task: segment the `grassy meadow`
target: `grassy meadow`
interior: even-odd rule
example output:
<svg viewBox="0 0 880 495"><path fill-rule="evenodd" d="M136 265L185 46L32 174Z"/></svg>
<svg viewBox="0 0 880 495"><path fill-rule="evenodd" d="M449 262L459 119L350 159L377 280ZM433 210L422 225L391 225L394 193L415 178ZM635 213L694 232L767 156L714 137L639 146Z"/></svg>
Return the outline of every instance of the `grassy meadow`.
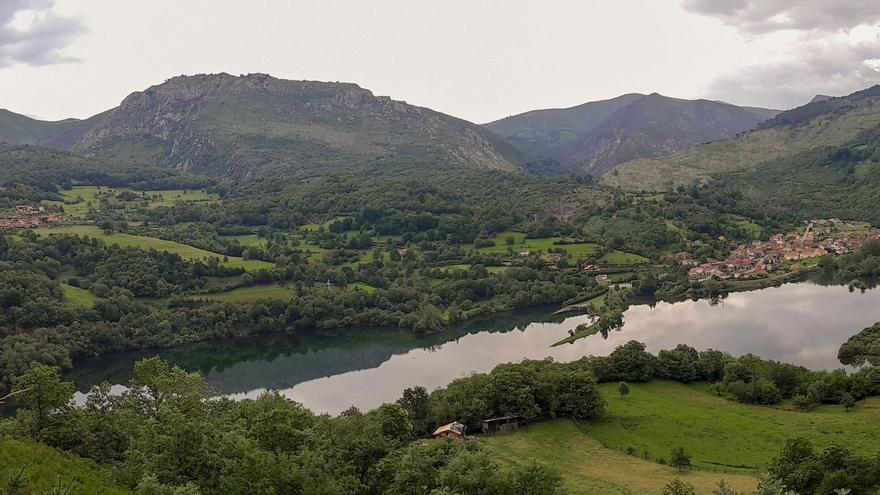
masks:
<svg viewBox="0 0 880 495"><path fill-rule="evenodd" d="M835 443L845 445L856 452L868 455L877 454L876 426L880 420L880 398L859 402L854 411L846 413L841 406L822 406L811 412L801 412L788 409L745 405L709 393L704 385L685 385L673 382L655 381L645 384L630 384L630 395L619 398L616 382L600 385L607 402L607 416L599 420L579 422L560 420L541 422L525 427L516 433L477 437L479 441L490 451L499 463L516 466L532 460L554 467L562 473L567 487L572 494L622 494L642 495L657 494L665 483L677 476L694 485L700 494L711 494L719 479L724 479L737 490L749 492L755 489L754 472L763 472L780 450L786 439L797 436L807 437L819 448ZM671 450L681 446L691 455L697 468L680 474L674 469L656 462L660 457L668 459Z"/></svg>
<svg viewBox="0 0 880 495"><path fill-rule="evenodd" d="M106 234L99 227L92 225L78 225L72 226L41 228L34 231L39 235L64 234L86 236L99 239L108 244L116 244L122 247L134 247L147 250L151 249L175 253L186 259L192 260L205 259L212 257L223 258L223 255L176 242L162 239L119 233ZM258 260L246 260L234 257L228 257L229 261L221 263L226 266L243 268L250 271L274 266L270 263Z"/></svg>
<svg viewBox="0 0 880 495"><path fill-rule="evenodd" d="M52 494L56 493L118 495L130 494L132 492L116 486L110 481L110 477L98 468L93 462L29 441L0 437L0 479L5 487L9 480L23 474L26 485L34 490L15 493ZM70 491L63 491L70 485Z"/></svg>
<svg viewBox="0 0 880 495"><path fill-rule="evenodd" d="M605 419L582 424L582 430L610 448L624 452L631 447L640 453L647 451L650 459L667 458L673 448L680 446L693 455L694 463L705 468L722 467L726 468L765 469L787 439L796 436L807 437L820 447L836 442L864 454L875 454L878 450L876 440L877 425L880 420L880 399L875 398L860 402L853 412L846 413L841 406L822 406L811 412L746 405L711 394L705 390L705 385L685 385L673 382L655 381L645 384L630 384L630 394L622 399L616 393L617 384L601 385L608 404L608 415Z"/></svg>
<svg viewBox="0 0 880 495"><path fill-rule="evenodd" d="M65 283L60 284L64 294L64 302L70 305L90 308L94 305L98 298L88 290L71 286Z"/></svg>
<svg viewBox="0 0 880 495"><path fill-rule="evenodd" d="M276 284L268 284L266 285L257 285L239 288L224 292L199 295L195 297L227 302L253 302L262 299L290 299L294 295L292 289Z"/></svg>
<svg viewBox="0 0 880 495"><path fill-rule="evenodd" d="M574 259L584 259L597 253L599 246L593 243L561 244L555 244L565 238L557 237L538 239L527 239L525 233L519 232L507 231L496 235L491 239L495 245L489 247L481 248L480 251L491 253L497 253L506 254L510 248L515 254L526 250L547 252L551 249L562 249L569 253ZM507 243L507 238L513 238L514 242L510 247Z"/></svg>
<svg viewBox="0 0 880 495"><path fill-rule="evenodd" d="M604 447L597 439L590 435L577 423L566 420L553 420L528 426L515 433L483 437L477 439L493 457L495 461L505 466L517 466L533 461L556 469L562 476L570 495L657 495L666 483L677 477L695 486L699 494L709 494L716 486L718 480L723 479L737 490L749 492L755 489L756 481L752 476L740 474L710 473L696 470L683 473L679 473L673 468L632 456L614 449Z"/></svg>
<svg viewBox="0 0 880 495"><path fill-rule="evenodd" d="M148 207L153 208L165 206L172 206L179 201L189 202L216 201L220 199L218 195L201 190L177 190L137 191L125 188L116 188L92 186L75 186L71 189L60 191L61 201L45 201L44 204L48 205L63 206L66 213L75 216L83 216L91 209L100 209L100 202L103 196L113 203L117 203L121 205L130 204L139 204L146 200ZM148 198L127 202L117 200L112 196L127 191L140 196L146 192Z"/></svg>

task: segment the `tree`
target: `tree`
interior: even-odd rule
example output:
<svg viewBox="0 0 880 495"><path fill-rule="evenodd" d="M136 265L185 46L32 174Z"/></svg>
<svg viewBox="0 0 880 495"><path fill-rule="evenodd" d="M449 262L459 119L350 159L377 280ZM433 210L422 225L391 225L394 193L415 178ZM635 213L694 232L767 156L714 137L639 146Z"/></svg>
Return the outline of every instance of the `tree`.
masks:
<svg viewBox="0 0 880 495"><path fill-rule="evenodd" d="M595 376L590 371L575 369L566 369L556 373L556 389L558 402L557 407L557 413L561 416L576 419L584 419L597 417L604 413L605 407L605 402L600 393Z"/></svg>
<svg viewBox="0 0 880 495"><path fill-rule="evenodd" d="M621 399L622 399L630 393L630 389L626 382L622 381L618 384L617 390Z"/></svg>
<svg viewBox="0 0 880 495"><path fill-rule="evenodd" d="M410 420L414 423L416 434L421 434L430 433L427 429L427 423L430 412L430 397L425 387L420 386L404 389L402 396L397 402L400 405L408 412Z"/></svg>
<svg viewBox="0 0 880 495"><path fill-rule="evenodd" d="M635 341L631 341L624 345L618 347L609 355L609 362L611 375L616 379L631 382L642 382L650 380L654 374L654 357L645 350L645 344Z"/></svg>
<svg viewBox="0 0 880 495"><path fill-rule="evenodd" d="M18 403L25 409L21 411L23 421L34 436L38 438L48 423L52 413L68 405L72 398L74 391L73 383L61 381L59 369L35 362L30 369L14 381L15 389L21 391L17 396Z"/></svg>
<svg viewBox="0 0 880 495"><path fill-rule="evenodd" d="M847 392L842 395L841 400L841 404L844 407L845 411L849 412L853 410L855 406L856 402L854 398L850 393Z"/></svg>
<svg viewBox="0 0 880 495"><path fill-rule="evenodd" d="M692 463L691 464L692 459L691 455L686 452L683 447L678 447L671 452L669 464L677 468L681 472L685 469L691 467Z"/></svg>
<svg viewBox="0 0 880 495"><path fill-rule="evenodd" d="M128 391L125 397L129 404L134 405L138 411L143 413L158 421L167 406L185 412L190 412L199 409L203 406L203 400L210 395L210 387L201 375L194 373L188 373L182 369L167 362L158 357L153 357L140 360L134 364L134 376L130 382Z"/></svg>
<svg viewBox="0 0 880 495"><path fill-rule="evenodd" d="M676 478L666 484L661 493L663 495L696 495L695 488L691 485Z"/></svg>
<svg viewBox="0 0 880 495"><path fill-rule="evenodd" d="M724 480L720 480L717 484L718 484L718 488L712 492L715 495L741 495L731 488Z"/></svg>
<svg viewBox="0 0 880 495"><path fill-rule="evenodd" d="M513 493L520 495L562 495L565 493L561 477L558 473L542 465L532 462L516 471L513 482L514 486Z"/></svg>

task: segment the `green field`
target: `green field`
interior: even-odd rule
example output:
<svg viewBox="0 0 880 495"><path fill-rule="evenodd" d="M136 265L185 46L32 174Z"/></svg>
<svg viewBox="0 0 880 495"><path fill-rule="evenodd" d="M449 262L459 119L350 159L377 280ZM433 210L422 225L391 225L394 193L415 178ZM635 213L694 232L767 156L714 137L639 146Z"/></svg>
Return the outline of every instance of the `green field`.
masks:
<svg viewBox="0 0 880 495"><path fill-rule="evenodd" d="M599 263L612 264L641 264L650 263L649 259L639 255L616 250L613 250L605 254L599 259Z"/></svg>
<svg viewBox="0 0 880 495"><path fill-rule="evenodd" d="M97 299L96 296L89 291L81 288L71 286L62 282L61 287L64 293L64 302L74 306L89 307L93 307Z"/></svg>
<svg viewBox="0 0 880 495"><path fill-rule="evenodd" d="M357 282L355 283L351 283L347 285L348 288L355 291L361 291L365 292L369 294L375 292L376 288L370 285L363 283Z"/></svg>
<svg viewBox="0 0 880 495"><path fill-rule="evenodd" d="M519 232L508 231L500 233L491 239L495 244L494 246L482 248L479 251L491 253L507 254L510 248L515 254L524 251L540 251L547 252L551 249L562 249L575 259L584 259L597 253L598 249L598 245L591 243L563 244L555 244L556 242L563 241L565 238L557 237L538 239L526 239L526 234ZM507 245L507 239L511 237L514 239L513 245Z"/></svg>
<svg viewBox="0 0 880 495"><path fill-rule="evenodd" d="M200 295L196 297L227 302L253 302L262 299L288 299L292 298L294 294L292 289L275 284L270 284L266 285L258 285L234 289L230 291Z"/></svg>
<svg viewBox="0 0 880 495"><path fill-rule="evenodd" d="M752 477L740 474L712 473L695 470L679 474L675 469L623 453L617 450L603 447L599 441L585 432L581 424L565 420L553 420L528 426L516 433L482 437L477 440L485 447L495 460L504 466L522 465L531 461L551 467L562 474L566 487L571 495L656 495L667 482L677 477L695 486L700 494L709 494L715 488L718 480L723 479L739 491L751 492L755 488L756 480Z"/></svg>
<svg viewBox="0 0 880 495"><path fill-rule="evenodd" d="M299 227L300 230L307 231L317 231L322 229L329 230L329 226L338 220L342 220L346 218L351 218L353 217L338 216L340 217L335 217L320 224L317 223L305 224Z"/></svg>
<svg viewBox="0 0 880 495"><path fill-rule="evenodd" d="M223 255L204 250L191 246L172 241L149 237L138 236L120 233L105 234L99 227L90 225L43 228L34 230L39 235L65 234L87 236L99 239L110 245L116 244L122 247L134 247L147 250L152 249L179 254L182 258L192 260L202 260L212 257L223 259ZM229 261L221 264L231 267L240 267L250 271L262 268L272 268L272 264L264 261L256 260L245 260L234 257L228 257Z"/></svg>
<svg viewBox="0 0 880 495"><path fill-rule="evenodd" d="M124 495L132 492L115 486L108 475L101 471L93 462L79 458L33 442L0 437L0 486L5 487L9 480L23 471L27 488L17 493L49 494L54 493ZM62 483L62 490L75 479L71 492L57 491L59 479Z"/></svg>
<svg viewBox="0 0 880 495"><path fill-rule="evenodd" d="M99 195L108 193L115 195L124 191L131 191L139 196L145 193L151 198L143 200L148 202L148 207L153 208L163 206L171 206L179 201L190 202L213 201L219 200L219 195L208 193L203 190L165 190L141 192L125 188L115 188L91 186L76 186L71 189L60 191L63 201L47 201L43 204L52 205L59 205L64 207L66 213L77 216L85 215L90 208L99 209L100 203ZM141 204L141 199L129 202L118 202L122 205L131 204ZM110 196L109 200L112 202L117 201Z"/></svg>
<svg viewBox="0 0 880 495"><path fill-rule="evenodd" d="M616 393L617 384L603 384L602 389L608 403L608 418L584 424L584 431L609 447L622 451L632 446L637 452L647 451L651 460L668 455L669 451L680 445L693 455L695 463L706 468L721 466L729 468L765 469L787 439L794 436L805 436L820 446L838 443L860 453L872 455L877 453L877 426L880 422L880 398L860 402L853 412L846 413L841 406L822 406L811 412L745 405L710 394L704 390L705 385L688 386L671 382L656 381L646 384L630 384L631 393L621 400Z"/></svg>

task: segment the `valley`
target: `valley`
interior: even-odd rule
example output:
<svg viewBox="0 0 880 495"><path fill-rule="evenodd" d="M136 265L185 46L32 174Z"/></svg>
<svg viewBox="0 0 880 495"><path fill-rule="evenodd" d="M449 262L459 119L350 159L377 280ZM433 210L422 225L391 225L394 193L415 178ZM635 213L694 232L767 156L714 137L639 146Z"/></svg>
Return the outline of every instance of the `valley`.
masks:
<svg viewBox="0 0 880 495"><path fill-rule="evenodd" d="M130 95L116 108L82 121L42 122L4 112L0 125L0 240L0 456L7 455L0 477L40 488L68 479L84 493L304 493L357 494L406 493L470 495L450 473L485 474L486 495L510 495L538 479L555 489L533 493L656 493L679 478L706 495L722 480L742 494L785 476L781 459L825 459L845 444L849 464L861 466L872 452L880 383L873 363L880 254L874 166L879 144L876 87L784 111L637 94L561 110L538 110L482 126L372 93L354 84L283 80L263 74L179 76ZM483 422L498 417L521 426L517 432L482 434ZM470 440L430 439L437 426L457 424ZM839 475L825 465L813 468L818 484ZM33 466L40 455L51 460L44 469Z"/></svg>

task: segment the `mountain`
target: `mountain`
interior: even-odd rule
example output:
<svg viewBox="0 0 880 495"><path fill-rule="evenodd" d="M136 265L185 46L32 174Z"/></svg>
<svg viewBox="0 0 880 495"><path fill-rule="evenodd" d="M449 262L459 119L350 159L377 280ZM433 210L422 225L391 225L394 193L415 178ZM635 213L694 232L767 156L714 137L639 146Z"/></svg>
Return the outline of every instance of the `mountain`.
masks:
<svg viewBox="0 0 880 495"><path fill-rule="evenodd" d="M89 130L95 126L97 122L106 116L107 112L97 115L85 120L73 119L52 122L38 120L0 108L0 142L16 145L34 145L63 150L69 149Z"/></svg>
<svg viewBox="0 0 880 495"><path fill-rule="evenodd" d="M89 156L142 163L154 163L219 177L289 176L302 177L344 171L362 165L393 166L397 163L417 163L427 167L450 165L518 171L522 153L495 134L475 124L425 108L378 96L354 84L283 80L259 73L238 77L227 74L178 76L127 97L118 107L86 120L48 123L13 114L0 121L0 139L15 144L38 144Z"/></svg>
<svg viewBox="0 0 880 495"><path fill-rule="evenodd" d="M572 152L584 135L599 125L617 110L643 97L641 94L626 94L613 99L591 102L570 108L537 110L501 119L483 126L502 136L515 146L524 152L534 156L540 156L557 159L563 159Z"/></svg>
<svg viewBox="0 0 880 495"><path fill-rule="evenodd" d="M821 94L817 94L819 95L814 96L809 103L813 103L827 100L832 98L832 96L825 95Z"/></svg>
<svg viewBox="0 0 880 495"><path fill-rule="evenodd" d="M774 110L736 106L721 102L705 100L682 100L653 93L648 95L628 94L612 99L589 103L566 109L539 110L505 118L485 125L489 129L499 134L526 154L556 160L559 173L588 173L600 175L619 163L639 158L663 156L692 147L696 144L728 138L753 128L762 121L778 113Z"/></svg>
<svg viewBox="0 0 880 495"><path fill-rule="evenodd" d="M600 179L607 184L636 190L666 190L679 185L706 180L714 176L762 167L768 164L790 159L804 153L847 145L880 124L880 85L845 96L820 100L783 112L759 124L757 128L736 138L697 146L689 150L661 158L632 160L618 165Z"/></svg>

